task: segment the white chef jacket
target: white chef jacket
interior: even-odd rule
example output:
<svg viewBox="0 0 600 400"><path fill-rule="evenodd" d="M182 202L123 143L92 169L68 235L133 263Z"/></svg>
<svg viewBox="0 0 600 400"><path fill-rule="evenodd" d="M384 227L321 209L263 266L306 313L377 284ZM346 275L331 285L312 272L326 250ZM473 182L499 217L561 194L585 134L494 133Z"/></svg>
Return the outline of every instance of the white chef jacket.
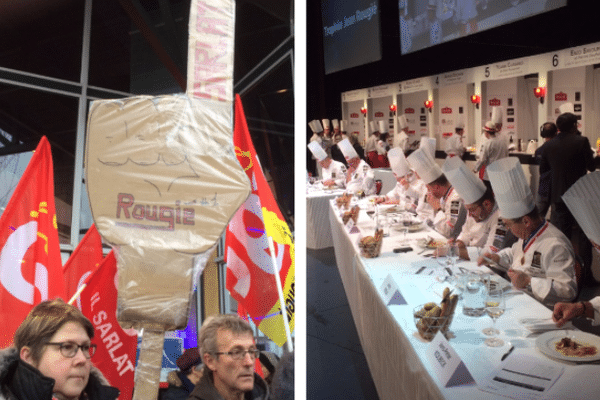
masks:
<svg viewBox="0 0 600 400"><path fill-rule="evenodd" d="M434 215L433 224L435 229L448 239L455 231L456 226L461 209L462 207L464 213L464 208L462 204L462 200L454 189L455 188L451 187L448 191L440 200L441 209Z"/></svg>
<svg viewBox="0 0 600 400"><path fill-rule="evenodd" d="M400 182L396 182L396 184L393 189L388 192L385 196L388 201L392 201L397 202L400 204L404 202L405 200L405 195L406 191L404 187Z"/></svg>
<svg viewBox="0 0 600 400"><path fill-rule="evenodd" d="M336 186L341 187L339 188L344 188L346 183L346 168L344 164L338 161L332 160L328 168L322 168L322 181L330 180L331 179L335 181Z"/></svg>
<svg viewBox="0 0 600 400"><path fill-rule="evenodd" d="M508 147L504 139L501 134L496 134L496 136L489 139L485 142L482 145L478 160L475 165L475 170L478 171L484 166L490 165L493 162L499 159L504 158L509 156ZM484 172L483 180L489 180L487 172L487 168Z"/></svg>
<svg viewBox="0 0 600 400"><path fill-rule="evenodd" d="M462 136L458 134L454 133L446 139L445 146L445 151L448 156L455 156L462 157L465 149L462 142Z"/></svg>
<svg viewBox="0 0 600 400"><path fill-rule="evenodd" d="M477 260L480 250L496 253L499 249L498 240L501 244L507 231L500 219L499 221L499 209L496 204L494 209L486 219L480 222L476 222L474 218L468 215L457 240L460 240L466 244L470 260L474 261Z"/></svg>
<svg viewBox="0 0 600 400"><path fill-rule="evenodd" d="M430 204L426 202L427 190L426 184L421 180L414 176L409 180L410 184L409 188L405 192L405 200L404 205L406 209L411 209L416 212L422 219L433 218L433 209Z"/></svg>
<svg viewBox="0 0 600 400"><path fill-rule="evenodd" d="M376 150L378 155L383 155L387 154L387 152L385 148L386 143L385 143L381 140L377 140L375 147Z"/></svg>
<svg viewBox="0 0 600 400"><path fill-rule="evenodd" d="M406 152L408 145L409 141L409 137L408 136L404 131L400 131L398 135L394 138L395 143L394 147L398 147L399 148L404 152Z"/></svg>
<svg viewBox="0 0 600 400"><path fill-rule="evenodd" d="M367 156L369 152L376 151L376 144L378 140L378 137L374 135L371 135L367 138L364 149L365 153L365 157Z"/></svg>
<svg viewBox="0 0 600 400"><path fill-rule="evenodd" d="M502 267L524 272L531 276L531 292L534 297L548 306L552 306L559 301L568 302L574 300L577 295L577 285L575 275L575 257L573 248L568 238L557 228L550 223L546 221L523 250L523 240L519 239L511 248L505 248L497 253L500 257L500 263Z"/></svg>
<svg viewBox="0 0 600 400"><path fill-rule="evenodd" d="M346 188L349 192L356 193L363 191L367 195L376 194L376 189L375 178L374 173L370 166L363 160L361 160L356 170L351 175L349 181L346 177Z"/></svg>

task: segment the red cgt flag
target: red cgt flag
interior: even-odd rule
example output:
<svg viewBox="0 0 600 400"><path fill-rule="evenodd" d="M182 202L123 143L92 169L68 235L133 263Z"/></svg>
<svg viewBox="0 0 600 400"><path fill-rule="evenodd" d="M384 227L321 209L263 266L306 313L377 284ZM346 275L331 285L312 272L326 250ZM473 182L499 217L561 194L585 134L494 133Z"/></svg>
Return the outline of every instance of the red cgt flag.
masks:
<svg viewBox="0 0 600 400"><path fill-rule="evenodd" d="M277 205L261 169L258 158L250 137L240 98L236 95L234 142L236 156L250 179L252 191L245 203L241 206L229 223L226 234L226 250L225 257L227 264L226 286L232 297L238 301L248 313L260 330L280 347L287 341L282 314L282 310L287 315L291 333L294 327L294 245L291 233ZM268 243L268 235L273 239L278 271L280 276L285 305L280 304Z"/></svg>
<svg viewBox="0 0 600 400"><path fill-rule="evenodd" d="M97 345L97 350L92 359L93 364L99 369L108 380L111 385L116 387L121 391L119 399L131 399L133 394L137 343L137 333L133 330L124 331L119 324L116 317L117 303L117 289L116 285L117 265L113 251L111 251L102 262L98 268L89 278L86 287L80 295L82 312L94 324L95 334L91 342Z"/></svg>
<svg viewBox="0 0 600 400"><path fill-rule="evenodd" d="M71 298L100 264L104 258L102 248L102 240L94 224L92 224L88 231L63 267L67 300ZM80 298L77 298L77 306L81 309Z"/></svg>
<svg viewBox="0 0 600 400"><path fill-rule="evenodd" d="M50 144L44 135L40 141L0 220L0 319L2 326L0 333L0 349L9 346L12 342L14 332L33 307L42 301L59 297L65 299L65 291L55 208L53 168Z"/></svg>

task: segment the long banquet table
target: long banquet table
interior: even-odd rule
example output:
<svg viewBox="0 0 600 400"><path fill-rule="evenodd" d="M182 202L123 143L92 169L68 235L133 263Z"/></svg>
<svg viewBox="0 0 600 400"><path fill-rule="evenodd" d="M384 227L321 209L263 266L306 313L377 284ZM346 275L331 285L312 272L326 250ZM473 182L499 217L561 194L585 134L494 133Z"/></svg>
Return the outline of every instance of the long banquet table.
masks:
<svg viewBox="0 0 600 400"><path fill-rule="evenodd" d="M376 258L362 258L357 243L360 236L373 235L375 223L361 210L357 223L360 233L349 233L341 220L341 212L332 199L329 205L329 213L336 260L364 353L380 399L505 399L506 397L480 390L476 384L443 387L427 356L429 343L420 338L414 323L413 308L430 301L440 302L443 288L451 285L441 282L440 268L435 260L416 253L421 249L415 245L416 239L428 235L435 238L436 233L425 228L421 231L407 234L414 250L408 253L395 254L391 251L399 244L399 233L392 229L389 237L384 238L381 254ZM477 318L464 315L460 300L450 330L454 337L449 338L449 343L463 361L476 382L480 384L499 366L501 357L508 350L510 342L515 348L511 355L520 354L542 362L551 360L536 349L535 339L539 334L532 333L519 322L525 318L551 318L551 311L529 295L513 288L507 293L506 312L495 322L505 343L503 347L493 348L484 345L485 336L480 331L493 323L487 315ZM600 365L591 363L582 364L560 361L551 361L565 366L563 374L542 398L563 399L587 399L598 398L600 391ZM388 274L392 275L408 305L387 305L379 291ZM460 261L454 266L472 270L489 270L470 261ZM433 275L414 274L423 265L431 267L425 270Z"/></svg>
<svg viewBox="0 0 600 400"><path fill-rule="evenodd" d="M333 246L332 232L328 215L329 211L329 201L334 198L341 195L344 191L343 189L329 190L323 190L319 183L315 185L309 185L306 196L307 206L307 231L306 246L310 249L321 249Z"/></svg>

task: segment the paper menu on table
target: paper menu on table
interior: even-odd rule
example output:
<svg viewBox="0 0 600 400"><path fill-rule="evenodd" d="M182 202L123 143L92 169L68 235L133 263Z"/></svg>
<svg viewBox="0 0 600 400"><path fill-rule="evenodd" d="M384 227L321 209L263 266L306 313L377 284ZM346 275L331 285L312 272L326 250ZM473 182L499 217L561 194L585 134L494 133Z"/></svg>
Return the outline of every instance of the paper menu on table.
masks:
<svg viewBox="0 0 600 400"><path fill-rule="evenodd" d="M564 372L565 367L551 360L542 359L515 352L509 357L495 370L485 380L479 389L488 392L516 399L538 399L545 398L548 392Z"/></svg>

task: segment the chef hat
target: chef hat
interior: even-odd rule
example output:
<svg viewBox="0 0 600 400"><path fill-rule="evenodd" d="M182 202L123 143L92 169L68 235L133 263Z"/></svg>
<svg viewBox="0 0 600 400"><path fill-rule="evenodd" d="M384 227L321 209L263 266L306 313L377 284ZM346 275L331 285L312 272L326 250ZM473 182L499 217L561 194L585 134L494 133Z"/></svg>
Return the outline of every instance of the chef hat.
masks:
<svg viewBox="0 0 600 400"><path fill-rule="evenodd" d="M428 152L428 151L423 148L419 148L410 154L407 158L409 164L418 174L421 179L427 184L431 183L444 174L435 161Z"/></svg>
<svg viewBox="0 0 600 400"><path fill-rule="evenodd" d="M377 125L375 121L371 121L369 122L370 128L370 132L373 133L378 131L377 129Z"/></svg>
<svg viewBox="0 0 600 400"><path fill-rule="evenodd" d="M482 130L482 131L487 132L494 134L496 133L496 126L494 122L492 121L487 121L484 126Z"/></svg>
<svg viewBox="0 0 600 400"><path fill-rule="evenodd" d="M322 119L323 127L324 129L329 130L330 128L330 123L329 119Z"/></svg>
<svg viewBox="0 0 600 400"><path fill-rule="evenodd" d="M559 108L559 112L560 114L569 113L574 113L574 107L573 103L567 102L568 103L563 103Z"/></svg>
<svg viewBox="0 0 600 400"><path fill-rule="evenodd" d="M507 157L498 160L489 165L486 169L491 183L500 212L501 218L514 219L519 218L534 210L535 204L529 184L525 176L521 165L518 159L514 157Z"/></svg>
<svg viewBox="0 0 600 400"><path fill-rule="evenodd" d="M410 166L409 166L403 151L399 148L396 147L391 149L387 154L390 165L391 168L396 177L402 177L406 175L410 172Z"/></svg>
<svg viewBox="0 0 600 400"><path fill-rule="evenodd" d="M379 132L382 133L387 133L388 131L385 121L381 120L379 122L378 120Z"/></svg>
<svg viewBox="0 0 600 400"><path fill-rule="evenodd" d="M588 238L597 244L600 244L600 214L599 210L600 198L600 171L596 171L585 175L577 180L565 193L562 198L565 203Z"/></svg>
<svg viewBox="0 0 600 400"><path fill-rule="evenodd" d="M308 147L311 152L318 161L322 161L326 159L328 156L324 149L322 147L317 141L313 141L308 144Z"/></svg>
<svg viewBox="0 0 600 400"><path fill-rule="evenodd" d="M338 119L334 119L331 121L333 129L338 129L339 127L339 123Z"/></svg>
<svg viewBox="0 0 600 400"><path fill-rule="evenodd" d="M337 144L339 148L343 154L346 160L348 160L359 157L359 156L350 142L349 139L345 138L338 143Z"/></svg>
<svg viewBox="0 0 600 400"><path fill-rule="evenodd" d="M459 120L456 125L455 128L458 129L463 129L465 128L465 124L464 122Z"/></svg>
<svg viewBox="0 0 600 400"><path fill-rule="evenodd" d="M491 120L494 124L498 125L503 123L503 108L500 106L496 106L492 108L492 115Z"/></svg>
<svg viewBox="0 0 600 400"><path fill-rule="evenodd" d="M318 120L313 120L308 123L308 124L311 129L314 133L318 133L323 132L323 129L320 121Z"/></svg>
<svg viewBox="0 0 600 400"><path fill-rule="evenodd" d="M347 121L345 120L341 120L340 123L340 129L342 132L346 132L347 130Z"/></svg>
<svg viewBox="0 0 600 400"><path fill-rule="evenodd" d="M458 194L464 201L465 204L472 204L478 201L486 193L486 187L481 179L478 178L466 165L459 157L448 157L442 167L442 171L448 180L452 185Z"/></svg>
<svg viewBox="0 0 600 400"><path fill-rule="evenodd" d="M427 151L429 151L428 152L432 159L435 159L436 146L436 138L425 137L421 137L419 148L421 148Z"/></svg>
<svg viewBox="0 0 600 400"><path fill-rule="evenodd" d="M404 129L408 127L408 123L405 115L403 114L404 115L400 115L398 118L400 129Z"/></svg>

